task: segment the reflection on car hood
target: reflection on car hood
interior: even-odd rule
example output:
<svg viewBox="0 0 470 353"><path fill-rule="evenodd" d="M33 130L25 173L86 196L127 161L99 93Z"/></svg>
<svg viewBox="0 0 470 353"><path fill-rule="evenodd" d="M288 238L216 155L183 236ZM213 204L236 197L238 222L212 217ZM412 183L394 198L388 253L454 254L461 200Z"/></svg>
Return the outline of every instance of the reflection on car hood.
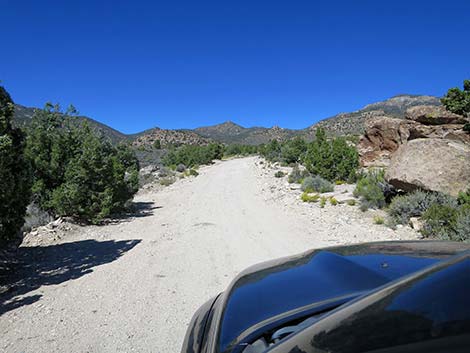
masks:
<svg viewBox="0 0 470 353"><path fill-rule="evenodd" d="M379 243L356 246L331 248L319 251L312 251L299 256L272 262L249 269L236 278L224 295L221 301L222 308L218 327L217 352L227 352L237 345L250 328L274 317L317 303L344 298L348 300L404 276L434 264L442 258L452 255L457 251L454 245L443 243L427 242L420 245L416 242L399 242L395 243Z"/></svg>

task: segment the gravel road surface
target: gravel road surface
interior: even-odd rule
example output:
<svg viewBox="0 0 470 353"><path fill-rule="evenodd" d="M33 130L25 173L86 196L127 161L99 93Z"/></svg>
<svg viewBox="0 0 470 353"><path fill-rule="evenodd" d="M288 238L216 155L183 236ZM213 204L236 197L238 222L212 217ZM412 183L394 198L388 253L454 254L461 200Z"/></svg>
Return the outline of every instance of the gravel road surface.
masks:
<svg viewBox="0 0 470 353"><path fill-rule="evenodd" d="M342 243L412 237L412 234L398 234L368 221L359 221L359 211L345 205L321 209L315 205L305 205L282 193L289 190L285 181L275 180L270 170L264 170L257 157L220 162L213 166L201 168L201 176L182 180L160 191L148 191L137 196L135 200L141 211L138 215L104 226L92 226L76 228L70 235L47 246L22 248L24 261L31 265L24 270L23 280L16 283L16 290L0 298L0 352L150 352L179 353L187 325L194 311L205 301L224 289L238 272L255 263L304 251L308 249Z"/></svg>

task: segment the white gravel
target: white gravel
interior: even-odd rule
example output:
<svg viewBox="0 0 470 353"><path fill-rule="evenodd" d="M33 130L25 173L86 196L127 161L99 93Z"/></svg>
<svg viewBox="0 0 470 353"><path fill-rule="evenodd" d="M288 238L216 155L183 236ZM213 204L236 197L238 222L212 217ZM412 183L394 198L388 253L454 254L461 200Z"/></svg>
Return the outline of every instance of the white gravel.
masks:
<svg viewBox="0 0 470 353"><path fill-rule="evenodd" d="M201 168L199 177L181 180L163 190L147 190L136 197L136 202L147 203L147 214L104 226L71 227L65 237L54 236L54 242L45 250L53 252L55 257L43 260L49 265L41 267L32 278L36 285L23 287L22 291L0 301L4 312L0 319L0 352L150 352L173 353L179 352L186 328L193 313L202 303L224 289L238 272L255 263L328 245L379 240L416 238L416 234L407 226L396 231L372 223L373 212L362 213L357 206L339 205L320 208L318 204L307 204L300 201L300 191L291 189L285 178L277 179L273 177L275 170L261 163L258 157L222 161L213 166ZM122 241L141 240L124 250ZM61 263L54 271L50 271L50 264L55 262ZM60 247L64 243L74 243L72 248ZM51 280L53 273L59 274Z"/></svg>

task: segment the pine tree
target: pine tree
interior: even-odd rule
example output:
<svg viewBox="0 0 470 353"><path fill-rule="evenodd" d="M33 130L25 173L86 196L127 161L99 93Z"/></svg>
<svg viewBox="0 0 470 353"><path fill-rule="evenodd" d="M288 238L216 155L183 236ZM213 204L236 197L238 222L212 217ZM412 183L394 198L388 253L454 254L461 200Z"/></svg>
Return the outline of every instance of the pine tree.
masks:
<svg viewBox="0 0 470 353"><path fill-rule="evenodd" d="M339 180L350 180L354 178L356 170L359 166L357 150L352 146L350 146L344 138L340 137L334 138L330 140L326 138L326 133L324 129L319 128L316 132L316 138L309 146L304 161L306 167L309 172L314 175L318 175L330 181Z"/></svg>
<svg viewBox="0 0 470 353"><path fill-rule="evenodd" d="M27 152L32 164L34 174L33 197L40 207L56 215L65 216L71 216L93 222L98 222L113 213L121 211L137 191L138 187L138 160L128 146L114 146L106 139L94 131L86 124L77 124L70 115L73 109L68 110L67 114L61 113L60 108L47 104L45 109L37 112L33 118L32 129L28 137Z"/></svg>
<svg viewBox="0 0 470 353"><path fill-rule="evenodd" d="M12 119L14 110L13 101L6 90L0 86L0 191L0 243L4 244L17 236L19 231L24 223L24 218L30 198L30 190L31 182L29 166L24 156L25 142L24 134L20 129L12 127Z"/></svg>

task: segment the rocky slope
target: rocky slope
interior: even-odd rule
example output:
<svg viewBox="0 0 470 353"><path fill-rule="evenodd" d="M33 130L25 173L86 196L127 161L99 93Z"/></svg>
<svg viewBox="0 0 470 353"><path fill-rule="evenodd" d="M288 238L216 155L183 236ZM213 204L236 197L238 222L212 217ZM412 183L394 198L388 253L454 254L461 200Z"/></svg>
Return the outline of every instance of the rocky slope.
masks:
<svg viewBox="0 0 470 353"><path fill-rule="evenodd" d="M98 131L110 139L113 143L117 143L129 140L130 136L123 133L93 119L85 116L79 116L73 118L77 123L86 122L90 125L90 127L96 131ZM14 122L16 126L23 127L27 127L30 123L34 113L35 108L27 107L21 105L15 104L14 118Z"/></svg>
<svg viewBox="0 0 470 353"><path fill-rule="evenodd" d="M397 95L387 100L367 105L363 108L357 111L348 113L341 113L332 117L323 120L313 125L306 129L307 132L315 129L321 127L327 130L331 135L360 135L364 133L366 125L366 120L372 117L383 116L393 117L403 119L408 108L416 106L438 106L441 104L439 98L431 96L421 95Z"/></svg>
<svg viewBox="0 0 470 353"><path fill-rule="evenodd" d="M320 127L325 128L330 135L360 135L364 133L366 125L366 120L372 117L385 116L392 118L404 119L406 110L411 107L418 106L439 106L440 102L439 98L431 96L421 95L408 95L402 94L383 101L370 104L357 111L348 113L341 113L316 123L305 129L299 130L285 129L278 127L267 128L257 127L246 128L230 121L222 124L194 129L194 131L202 136L226 143L255 144L266 143L273 139L283 140L298 136L302 137L308 140L312 140L315 135L315 130Z"/></svg>
<svg viewBox="0 0 470 353"><path fill-rule="evenodd" d="M284 140L303 134L302 130L295 130L282 128L278 126L274 126L270 128L262 127L253 127L247 128L230 121L228 121L221 124L197 128L193 131L204 137L228 144L243 144L256 145L268 142L272 140Z"/></svg>
<svg viewBox="0 0 470 353"><path fill-rule="evenodd" d="M194 132L190 130L171 130L165 129L155 128L146 131L135 138L133 142L133 146L149 146L153 145L156 141L160 141L161 146L164 147L168 145L205 145L213 141L211 139L205 138Z"/></svg>

